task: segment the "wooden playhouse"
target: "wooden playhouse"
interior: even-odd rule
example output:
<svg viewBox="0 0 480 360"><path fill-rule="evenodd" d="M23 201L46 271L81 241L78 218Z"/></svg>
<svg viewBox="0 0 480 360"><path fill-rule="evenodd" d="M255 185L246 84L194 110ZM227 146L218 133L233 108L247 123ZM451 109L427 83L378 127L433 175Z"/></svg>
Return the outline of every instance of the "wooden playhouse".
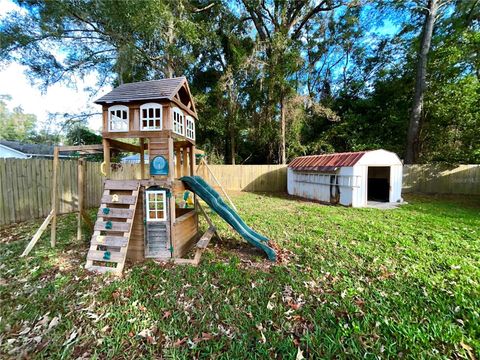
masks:
<svg viewBox="0 0 480 360"><path fill-rule="evenodd" d="M125 84L118 87L95 102L103 107L103 145L104 161L102 165L106 176L104 191L87 258L86 269L102 272L112 270L118 273L122 272L126 258L136 261L152 258L162 260L167 260L184 256L198 238L198 209L192 200L192 193L185 198L186 190L183 184L178 178L182 176L192 176L195 172L195 123L198 118L195 107L186 79L180 77L167 79ZM116 146L121 139L137 139L138 145L133 145L130 150L140 153L141 180L109 180L110 154L112 145ZM145 165L144 156L148 152L149 164Z"/></svg>
<svg viewBox="0 0 480 360"><path fill-rule="evenodd" d="M103 153L102 173L105 177L104 190L95 224L91 224L93 232L85 268L92 271L121 274L126 260L139 261L147 259L168 260L184 264L198 264L200 257L216 230L211 221L196 198L198 196L249 243L265 252L270 260L276 260L276 253L268 244L270 240L248 227L236 212L232 202L229 207L217 192L200 177L195 176L195 155L202 152L195 149L195 124L198 118L188 84L184 77L166 79L125 84L121 85L95 102L102 106L103 119L102 144L55 147L53 165L52 210L23 252L22 256L27 256L50 222L52 223L51 236L51 245L56 246L56 223L58 210L57 173L60 152L74 151L83 156L94 153ZM110 175L112 151L138 153L140 161L140 179L113 180ZM77 239L81 240L81 221L89 224L90 220L83 208L84 171L85 161L80 157L78 165L78 224ZM203 214L209 225L208 230L200 237L198 222L199 212ZM196 250L194 259L185 258L186 253L196 245ZM202 158L201 163L208 167ZM144 161L148 155L148 164Z"/></svg>

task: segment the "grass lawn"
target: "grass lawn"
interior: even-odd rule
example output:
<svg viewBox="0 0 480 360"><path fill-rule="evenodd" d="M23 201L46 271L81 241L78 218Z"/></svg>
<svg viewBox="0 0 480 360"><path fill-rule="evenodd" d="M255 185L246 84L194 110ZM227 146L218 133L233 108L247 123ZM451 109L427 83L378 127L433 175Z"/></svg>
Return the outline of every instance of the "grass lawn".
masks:
<svg viewBox="0 0 480 360"><path fill-rule="evenodd" d="M0 229L0 358L14 358L24 356L39 358L193 358L212 359L279 358L283 359L320 358L402 358L417 359L454 358L473 359L480 356L480 197L439 197L407 196L409 204L394 210L358 209L327 206L280 197L244 193L234 195L233 199L245 221L261 233L273 239L283 251L284 262L272 265L215 216L213 220L219 227L223 241L213 240L198 267L163 265L150 262L128 267L123 279L90 275L83 269L89 239L77 243L75 214L59 218L58 248L51 250L47 232L26 260L18 256L42 220Z"/></svg>

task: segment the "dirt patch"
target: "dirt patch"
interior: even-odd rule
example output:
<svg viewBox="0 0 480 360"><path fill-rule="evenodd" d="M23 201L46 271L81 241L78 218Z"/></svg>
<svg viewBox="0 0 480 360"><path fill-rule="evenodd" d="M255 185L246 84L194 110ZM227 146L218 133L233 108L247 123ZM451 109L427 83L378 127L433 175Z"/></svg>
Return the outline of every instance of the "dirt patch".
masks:
<svg viewBox="0 0 480 360"><path fill-rule="evenodd" d="M275 262L269 261L266 257L263 251L250 245L250 244L229 238L223 238L221 242L217 241L208 248L214 253L216 259L227 261L233 256L238 257L243 267L267 271L273 266L283 265L288 264L293 257L293 253L290 251L282 248L275 243L271 241L267 244L277 253L277 261Z"/></svg>

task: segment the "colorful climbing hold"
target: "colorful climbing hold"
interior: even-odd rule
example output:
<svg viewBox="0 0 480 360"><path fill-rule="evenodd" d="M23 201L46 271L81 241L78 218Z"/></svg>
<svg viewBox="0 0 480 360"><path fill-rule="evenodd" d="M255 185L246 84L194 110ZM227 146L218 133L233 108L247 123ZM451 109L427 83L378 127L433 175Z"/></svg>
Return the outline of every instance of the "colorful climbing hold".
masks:
<svg viewBox="0 0 480 360"><path fill-rule="evenodd" d="M102 211L104 215L108 215L110 212L110 210L107 206L105 209L104 207Z"/></svg>
<svg viewBox="0 0 480 360"><path fill-rule="evenodd" d="M98 235L97 238L97 242L101 244L105 243L104 242L105 237L102 235Z"/></svg>
<svg viewBox="0 0 480 360"><path fill-rule="evenodd" d="M105 228L110 230L111 228L112 230L112 223L111 221L107 221L105 225Z"/></svg>
<svg viewBox="0 0 480 360"><path fill-rule="evenodd" d="M113 203L118 202L119 202L119 198L118 194L114 194L113 196L112 194L112 201Z"/></svg>
<svg viewBox="0 0 480 360"><path fill-rule="evenodd" d="M110 260L111 256L111 255L110 251L105 251L103 257L104 260Z"/></svg>

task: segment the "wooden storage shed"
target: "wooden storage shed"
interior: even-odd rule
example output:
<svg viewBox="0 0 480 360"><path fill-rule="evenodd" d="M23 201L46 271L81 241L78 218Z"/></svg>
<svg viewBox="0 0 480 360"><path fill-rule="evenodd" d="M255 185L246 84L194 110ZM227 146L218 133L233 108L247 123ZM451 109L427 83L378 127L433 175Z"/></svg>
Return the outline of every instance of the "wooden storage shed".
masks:
<svg viewBox="0 0 480 360"><path fill-rule="evenodd" d="M306 156L296 158L288 165L287 180L288 194L327 203L356 207L363 207L368 206L370 202L384 202L397 203L402 201L401 195L402 183L402 162L395 153L383 150L376 150L372 151L353 152Z"/></svg>

